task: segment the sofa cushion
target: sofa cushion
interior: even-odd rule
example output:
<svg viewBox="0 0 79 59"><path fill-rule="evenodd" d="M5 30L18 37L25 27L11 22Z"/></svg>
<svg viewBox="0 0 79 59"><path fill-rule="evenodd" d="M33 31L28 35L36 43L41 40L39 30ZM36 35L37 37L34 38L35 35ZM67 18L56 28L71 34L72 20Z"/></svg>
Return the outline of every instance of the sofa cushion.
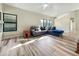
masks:
<svg viewBox="0 0 79 59"><path fill-rule="evenodd" d="M56 36L59 36L63 34L65 32L62 30L52 30L48 31L48 34Z"/></svg>
<svg viewBox="0 0 79 59"><path fill-rule="evenodd" d="M46 30L45 27L40 27L41 30Z"/></svg>
<svg viewBox="0 0 79 59"><path fill-rule="evenodd" d="M56 30L56 27L52 27L51 31L52 30Z"/></svg>

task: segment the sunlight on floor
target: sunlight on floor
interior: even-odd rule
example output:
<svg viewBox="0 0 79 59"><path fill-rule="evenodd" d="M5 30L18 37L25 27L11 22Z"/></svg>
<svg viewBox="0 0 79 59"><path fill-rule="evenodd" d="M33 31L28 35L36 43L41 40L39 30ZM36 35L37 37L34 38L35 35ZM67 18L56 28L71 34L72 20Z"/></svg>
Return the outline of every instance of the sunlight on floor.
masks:
<svg viewBox="0 0 79 59"><path fill-rule="evenodd" d="M37 40L40 40L44 38L45 37L40 37L42 38L32 40L32 41L27 42L23 44L19 44L9 49L10 50L12 50L21 46L30 44L31 43Z"/></svg>

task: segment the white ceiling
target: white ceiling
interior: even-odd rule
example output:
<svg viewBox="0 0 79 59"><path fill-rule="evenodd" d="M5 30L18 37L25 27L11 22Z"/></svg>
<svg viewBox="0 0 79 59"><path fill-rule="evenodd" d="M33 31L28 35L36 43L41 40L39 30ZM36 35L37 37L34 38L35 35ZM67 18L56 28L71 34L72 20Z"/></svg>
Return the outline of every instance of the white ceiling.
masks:
<svg viewBox="0 0 79 59"><path fill-rule="evenodd" d="M23 9L35 12L47 15L52 16L59 16L65 13L67 13L74 10L79 9L79 3L48 3L47 2L48 6L45 10L42 9L44 8L42 8L45 3L6 3L9 5Z"/></svg>

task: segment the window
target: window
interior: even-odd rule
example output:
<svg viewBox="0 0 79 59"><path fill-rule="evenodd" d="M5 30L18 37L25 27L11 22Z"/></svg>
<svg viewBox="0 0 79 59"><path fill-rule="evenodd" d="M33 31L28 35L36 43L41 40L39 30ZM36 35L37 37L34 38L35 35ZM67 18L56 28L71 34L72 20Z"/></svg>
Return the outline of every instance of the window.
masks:
<svg viewBox="0 0 79 59"><path fill-rule="evenodd" d="M40 20L40 26L43 27L43 20Z"/></svg>
<svg viewBox="0 0 79 59"><path fill-rule="evenodd" d="M47 25L47 20L43 20L43 27L46 27Z"/></svg>
<svg viewBox="0 0 79 59"><path fill-rule="evenodd" d="M52 27L52 21L44 19L42 19L41 21L40 19L41 25L41 27Z"/></svg>
<svg viewBox="0 0 79 59"><path fill-rule="evenodd" d="M4 32L15 31L17 30L17 15L5 13L3 13L3 19L4 23L3 26L3 30Z"/></svg>

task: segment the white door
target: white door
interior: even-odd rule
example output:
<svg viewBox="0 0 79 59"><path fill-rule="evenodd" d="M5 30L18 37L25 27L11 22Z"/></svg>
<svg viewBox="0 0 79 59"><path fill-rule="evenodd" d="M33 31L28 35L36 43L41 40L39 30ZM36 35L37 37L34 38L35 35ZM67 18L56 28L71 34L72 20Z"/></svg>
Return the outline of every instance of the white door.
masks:
<svg viewBox="0 0 79 59"><path fill-rule="evenodd" d="M75 31L76 27L75 24L76 24L74 20L74 18L73 18L71 19L70 20L70 32L75 32L76 30Z"/></svg>

